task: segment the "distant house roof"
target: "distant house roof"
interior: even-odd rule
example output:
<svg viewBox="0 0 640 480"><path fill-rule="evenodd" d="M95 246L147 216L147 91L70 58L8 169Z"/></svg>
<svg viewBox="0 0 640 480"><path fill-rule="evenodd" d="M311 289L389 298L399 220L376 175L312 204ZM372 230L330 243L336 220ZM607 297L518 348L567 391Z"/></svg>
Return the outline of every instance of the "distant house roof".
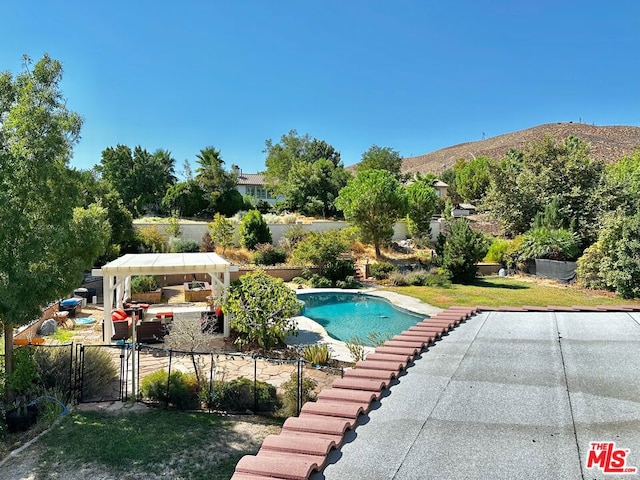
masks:
<svg viewBox="0 0 640 480"><path fill-rule="evenodd" d="M265 183L263 174L254 174L240 173L238 176L238 185L264 185Z"/></svg>

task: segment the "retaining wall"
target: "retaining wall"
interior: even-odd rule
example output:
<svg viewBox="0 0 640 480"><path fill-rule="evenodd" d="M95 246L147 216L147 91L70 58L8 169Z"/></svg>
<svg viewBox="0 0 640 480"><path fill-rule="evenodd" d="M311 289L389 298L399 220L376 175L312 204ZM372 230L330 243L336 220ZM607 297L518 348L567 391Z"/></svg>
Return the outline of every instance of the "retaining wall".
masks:
<svg viewBox="0 0 640 480"><path fill-rule="evenodd" d="M207 230L207 222L180 224L181 240L189 240L201 243L203 237ZM328 221L318 220L311 223L299 224L305 230L316 232L322 232L337 229L343 229L350 226L349 222L341 221ZM294 226L294 224L270 224L268 225L272 235L272 243L277 245L283 237L286 231ZM394 226L394 233L392 239L396 241L403 240L408 238L408 229L405 221L397 221ZM439 233L440 233L443 220L435 220L431 222L431 239L436 242ZM160 232L165 233L169 225L166 223L139 223L137 222L133 225L137 228L142 228L152 226L156 226ZM234 228L234 242L238 245L237 224Z"/></svg>

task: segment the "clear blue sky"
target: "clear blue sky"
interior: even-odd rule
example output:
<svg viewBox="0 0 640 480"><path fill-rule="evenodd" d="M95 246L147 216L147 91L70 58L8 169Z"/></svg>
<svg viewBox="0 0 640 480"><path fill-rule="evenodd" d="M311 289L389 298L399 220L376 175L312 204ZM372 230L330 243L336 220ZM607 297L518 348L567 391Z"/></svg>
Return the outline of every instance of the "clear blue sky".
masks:
<svg viewBox="0 0 640 480"><path fill-rule="evenodd" d="M63 91L69 106L85 118L81 141L75 148L72 166L85 169L99 163L101 150L119 144L172 151L178 172L186 159L195 167L195 154L210 144L220 149L227 168L236 163L247 173L264 169L264 140L277 140L291 129L327 141L340 151L345 165L355 164L370 145L390 146L405 156L418 155L455 144L477 140L550 122L581 121L598 125L640 125L640 1L491 0L443 1L409 0L355 0L103 1L5 1L1 1L0 70L20 71L23 52L37 61L45 52L64 63Z"/></svg>

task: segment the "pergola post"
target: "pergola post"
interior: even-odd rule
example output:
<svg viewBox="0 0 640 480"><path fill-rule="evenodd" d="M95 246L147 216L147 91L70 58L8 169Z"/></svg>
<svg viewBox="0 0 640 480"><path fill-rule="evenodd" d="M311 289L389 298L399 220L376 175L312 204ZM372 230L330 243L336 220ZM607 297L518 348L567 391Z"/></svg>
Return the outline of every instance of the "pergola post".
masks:
<svg viewBox="0 0 640 480"><path fill-rule="evenodd" d="M224 338L230 337L230 320L229 315L224 315L223 330L223 334ZM224 291L223 295L227 295L228 290L227 290L230 284L230 273L228 268L223 274L224 278Z"/></svg>

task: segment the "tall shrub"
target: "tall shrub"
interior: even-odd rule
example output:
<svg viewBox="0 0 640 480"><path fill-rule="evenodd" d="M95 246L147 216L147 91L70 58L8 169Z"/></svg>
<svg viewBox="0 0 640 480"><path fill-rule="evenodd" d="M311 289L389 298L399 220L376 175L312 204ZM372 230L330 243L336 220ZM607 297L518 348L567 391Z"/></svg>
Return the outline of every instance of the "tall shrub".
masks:
<svg viewBox="0 0 640 480"><path fill-rule="evenodd" d="M640 212L629 217L619 212L607 218L596 243L586 250L584 254L578 261L577 273L579 281L593 288L604 288L614 291L623 298L635 298L640 297L640 246Z"/></svg>
<svg viewBox="0 0 640 480"><path fill-rule="evenodd" d="M476 275L478 268L476 264L483 259L487 252L488 248L487 242L483 234L472 230L469 223L466 219L456 219L451 226L451 233L446 239L443 251L442 267L448 272L451 279L454 283L468 283L472 282Z"/></svg>
<svg viewBox="0 0 640 480"><path fill-rule="evenodd" d="M253 250L257 244L273 242L270 230L267 224L258 210L251 210L244 215L240 224L238 233L239 235L241 245L249 250Z"/></svg>
<svg viewBox="0 0 640 480"><path fill-rule="evenodd" d="M261 271L257 271L253 273L241 276L238 282L231 285L228 290L228 294L222 305L224 313L231 316L231 329L238 333L238 343L242 346L248 344L256 344L263 349L269 349L283 342L287 335L297 334L297 324L292 318L301 309L294 291L286 286L282 280L272 277Z"/></svg>

